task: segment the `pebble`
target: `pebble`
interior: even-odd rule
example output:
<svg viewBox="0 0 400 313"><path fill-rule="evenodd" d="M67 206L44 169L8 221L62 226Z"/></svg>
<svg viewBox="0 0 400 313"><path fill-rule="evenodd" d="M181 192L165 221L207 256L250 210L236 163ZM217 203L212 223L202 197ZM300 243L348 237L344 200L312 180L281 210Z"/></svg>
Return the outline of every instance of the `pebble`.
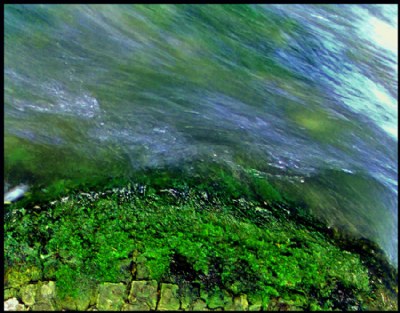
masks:
<svg viewBox="0 0 400 313"><path fill-rule="evenodd" d="M15 297L4 301L4 311L25 311L27 310L25 306L24 305L19 303L17 299Z"/></svg>

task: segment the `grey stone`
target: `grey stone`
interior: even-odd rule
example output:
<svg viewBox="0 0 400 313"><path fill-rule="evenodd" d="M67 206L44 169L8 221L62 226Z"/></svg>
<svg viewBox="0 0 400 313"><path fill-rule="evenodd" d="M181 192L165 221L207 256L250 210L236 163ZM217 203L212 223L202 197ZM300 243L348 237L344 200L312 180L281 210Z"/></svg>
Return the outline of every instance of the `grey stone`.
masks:
<svg viewBox="0 0 400 313"><path fill-rule="evenodd" d="M20 304L16 297L9 299L8 300L4 302L4 311L27 311L27 308L22 304Z"/></svg>

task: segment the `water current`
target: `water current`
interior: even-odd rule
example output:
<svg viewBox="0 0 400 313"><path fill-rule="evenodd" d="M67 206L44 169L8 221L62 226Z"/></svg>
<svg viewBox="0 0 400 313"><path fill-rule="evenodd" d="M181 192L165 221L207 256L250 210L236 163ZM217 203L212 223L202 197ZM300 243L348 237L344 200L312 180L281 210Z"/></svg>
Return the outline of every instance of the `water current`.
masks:
<svg viewBox="0 0 400 313"><path fill-rule="evenodd" d="M306 204L315 215L334 225L375 241L384 249L392 263L397 266L398 207L398 111L398 7L394 5L5 5L4 40L5 180L13 184L65 177L89 177L95 174L125 175L138 169L177 166L197 160L256 170L289 197Z"/></svg>

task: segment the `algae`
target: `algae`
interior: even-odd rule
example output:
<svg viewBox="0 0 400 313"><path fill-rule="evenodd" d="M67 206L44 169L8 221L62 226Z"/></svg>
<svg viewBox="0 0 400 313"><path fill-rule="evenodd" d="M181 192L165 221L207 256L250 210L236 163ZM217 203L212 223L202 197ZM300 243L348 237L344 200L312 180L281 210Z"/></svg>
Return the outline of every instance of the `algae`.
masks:
<svg viewBox="0 0 400 313"><path fill-rule="evenodd" d="M178 179L179 172L167 174L154 173L142 178L146 185L132 182L119 187L105 188L87 192L73 191L68 196L46 204L42 203L39 210L33 210L34 203L29 204L21 202L10 205L5 221L5 246L6 288L17 287L30 282L33 278L15 279L21 254L28 255L34 251L40 257L23 259L30 265L39 263L45 277L54 277L57 291L57 308L87 309L95 286L100 284L102 293L110 293L112 288L117 288L118 293L127 297L128 289L121 284L136 279L152 280L184 290L188 283L201 287L201 297L209 309L251 309L298 308L304 310L389 308L395 306L397 274L387 275L385 263L368 252L368 243L364 249L349 239L335 238L321 225L298 215L295 207L291 208L279 194L255 186L261 181L257 176L252 187L252 175L247 176L248 188L240 190L241 184L236 181L238 174L229 170L214 168L214 180L209 184L192 184L202 176L184 181ZM204 307L193 293L186 292L185 308ZM133 302L128 306L119 300L113 304L118 309L140 309ZM179 304L180 293L177 288L174 297ZM379 298L382 292L388 300L383 303ZM112 304L102 303L104 310ZM20 214L24 209L31 214Z"/></svg>

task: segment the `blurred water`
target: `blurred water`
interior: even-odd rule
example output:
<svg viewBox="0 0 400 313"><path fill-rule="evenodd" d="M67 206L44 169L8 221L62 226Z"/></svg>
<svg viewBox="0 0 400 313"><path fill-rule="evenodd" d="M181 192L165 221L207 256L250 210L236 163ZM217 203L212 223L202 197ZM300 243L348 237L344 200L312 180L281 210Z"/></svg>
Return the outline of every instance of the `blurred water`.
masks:
<svg viewBox="0 0 400 313"><path fill-rule="evenodd" d="M89 177L95 173L124 175L132 169L161 167L185 163L200 159L225 163L242 168L255 168L298 201L305 202L315 214L329 222L376 241L385 249L393 263L397 265L398 200L397 99L398 93L397 6L389 5L88 5L5 5L5 173L7 180L31 177Z"/></svg>

